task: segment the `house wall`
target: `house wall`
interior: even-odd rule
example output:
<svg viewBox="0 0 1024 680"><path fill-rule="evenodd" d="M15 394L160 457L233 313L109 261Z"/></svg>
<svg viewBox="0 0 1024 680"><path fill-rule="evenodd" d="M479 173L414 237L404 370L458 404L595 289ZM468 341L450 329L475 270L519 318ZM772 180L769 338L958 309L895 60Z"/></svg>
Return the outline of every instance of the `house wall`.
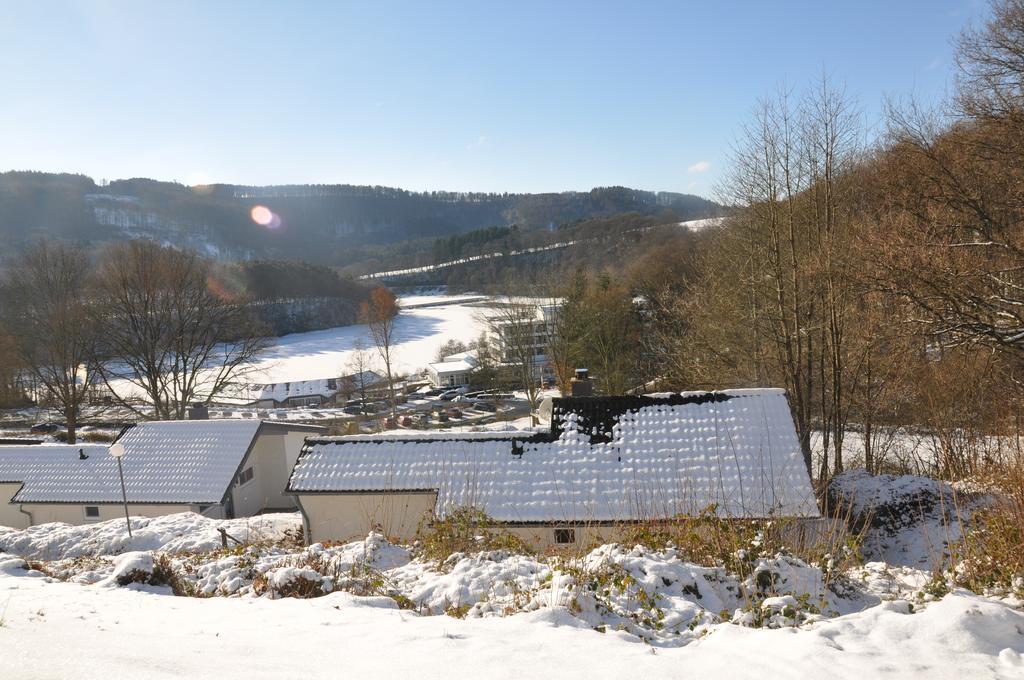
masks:
<svg viewBox="0 0 1024 680"><path fill-rule="evenodd" d="M395 492L372 494L300 494L299 499L306 516L309 531L308 542L345 541L364 538L374 526L379 525L389 538L405 543L412 542L423 517L432 515L436 502L436 493L403 493ZM621 542L631 527L627 525L579 524L552 523L541 525L518 526L512 525L502 526L499 530L516 536L536 549L541 551L551 548L584 549L611 542ZM818 518L800 518L787 525L784 539L790 546L810 545L819 537L824 521ZM556 542L556 530L571 529L573 541L569 543Z"/></svg>
<svg viewBox="0 0 1024 680"><path fill-rule="evenodd" d="M432 515L436 502L436 493L391 493L300 494L299 499L308 523L308 542L345 541L364 538L374 526L379 526L385 535L397 541L407 543L413 541L423 518ZM502 530L515 535L539 549L555 546L555 529L563 526L558 523L546 526L506 527ZM619 533L615 527L575 526L575 543L565 547L594 545L613 540Z"/></svg>
<svg viewBox="0 0 1024 680"><path fill-rule="evenodd" d="M52 522L61 522L76 525L89 524L124 517L124 507L120 504L69 504L27 503L20 506L32 515L32 526ZM135 505L129 504L128 509L131 516L152 517L199 510L197 506L182 504L154 505ZM94 505L99 508L99 518L85 518L85 505ZM16 513L19 504L11 504ZM217 516L211 510L206 516Z"/></svg>
<svg viewBox="0 0 1024 680"><path fill-rule="evenodd" d="M10 499L15 495L22 486L22 482L15 482L13 483L0 483L0 526L21 529L28 527L28 517L19 511L19 504L10 503Z"/></svg>
<svg viewBox="0 0 1024 680"><path fill-rule="evenodd" d="M308 542L339 541L364 538L373 527L379 526L385 535L402 542L412 542L422 518L432 513L436 503L436 493L404 493L396 492L372 494L301 494L299 500L308 521Z"/></svg>
<svg viewBox="0 0 1024 680"><path fill-rule="evenodd" d="M288 479L306 437L313 433L304 429L286 432L261 432L242 468L253 467L254 475L252 480L243 485L231 487L235 517L251 516L268 509L295 509L294 497L285 493Z"/></svg>

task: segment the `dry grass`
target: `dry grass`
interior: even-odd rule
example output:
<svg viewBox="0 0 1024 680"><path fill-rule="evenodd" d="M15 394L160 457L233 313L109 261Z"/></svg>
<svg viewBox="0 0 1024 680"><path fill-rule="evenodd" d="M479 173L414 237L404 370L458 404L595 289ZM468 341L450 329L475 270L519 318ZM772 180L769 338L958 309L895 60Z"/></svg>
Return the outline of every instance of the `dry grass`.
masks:
<svg viewBox="0 0 1024 680"><path fill-rule="evenodd" d="M977 592L1013 593L1024 598L1024 456L1018 455L1015 459L987 467L981 478L985 485L995 491L996 499L992 505L975 513L968 523L960 549L954 556L954 582Z"/></svg>
<svg viewBox="0 0 1024 680"><path fill-rule="evenodd" d="M501 529L498 523L481 510L474 508L459 508L448 513L445 517L431 520L424 518L417 531L417 554L426 559L443 564L453 554L477 552L491 550L502 550L512 553L528 555L536 553L534 549L519 537Z"/></svg>

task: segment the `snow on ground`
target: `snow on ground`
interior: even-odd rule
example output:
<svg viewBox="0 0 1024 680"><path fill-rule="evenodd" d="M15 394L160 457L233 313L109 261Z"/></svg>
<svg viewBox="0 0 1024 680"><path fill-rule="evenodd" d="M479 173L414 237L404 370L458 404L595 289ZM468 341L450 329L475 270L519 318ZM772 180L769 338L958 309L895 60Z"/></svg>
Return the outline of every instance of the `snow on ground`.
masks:
<svg viewBox="0 0 1024 680"><path fill-rule="evenodd" d="M78 527L52 523L20 531L0 529L0 669L17 678L273 678L352 674L376 677L599 678L723 677L946 678L1024 678L1024 603L1011 597L999 601L958 590L937 599L929 571L875 561L832 574L790 555L765 553L760 535L716 566L694 565L673 547L657 550L610 543L576 556L533 556L497 550L453 554L440 564L419 557L415 548L391 544L378 533L348 544L297 546L297 513L223 521L186 513L151 519L133 518L135 537L129 541L122 519ZM916 538L929 530L933 515L898 510L923 507L947 491L942 484L911 477L875 477L849 472L836 482L861 511L882 508L898 521L870 525L868 539L882 541L875 550L888 559L913 563L930 548ZM221 549L218 527L251 544Z"/></svg>
<svg viewBox="0 0 1024 680"><path fill-rule="evenodd" d="M956 441L945 441L934 432L902 427L876 427L873 436L873 446L876 460L882 463L886 468L910 471L916 474L933 474L940 466L944 446L957 448L962 456L968 445L975 447L982 460L1012 459L1021 455L1023 442L1017 437L1009 436L977 437L971 433L957 433ZM845 433L842 448L846 467L864 466L864 433L854 430L849 430ZM821 459L823 444L823 432L814 430L811 435L811 442L814 470L817 471ZM831 457L834 446L830 441L829 449Z"/></svg>
<svg viewBox="0 0 1024 680"><path fill-rule="evenodd" d="M586 558L602 562L614 560L646 586L666 579L679 605L670 610L666 625L682 630L683 645L646 644L626 626L639 609L636 589L603 601L613 608L595 606L596 598L578 598L576 607L563 605L567 578L528 559L484 554L460 559L446 572L417 571L423 599L442 604L467 592L492 587L467 618L422 615L414 610L400 610L394 598L335 592L312 599L257 597L174 598L165 587L133 583L121 588L112 576L90 585L59 582L24 567L20 559L0 557L0 657L6 676L22 678L247 678L318 677L344 670L346 675L374 677L601 678L641 677L647 679L687 676L766 679L775 677L896 678L1024 677L1024 614L1002 603L958 591L923 606L897 598L840 617L773 629L708 622L693 605L697 588L716 606L735 596L704 579L706 570L666 557L606 546ZM344 573L346 559L369 557L372 564L411 572L412 563L393 547L372 540L333 549ZM487 616L521 592L516 583L533 583L546 578L552 591L515 616ZM310 569L289 565L264 572L268 587L288 588L310 573ZM122 577L153 568L143 553L128 553L115 564ZM767 615L795 605L795 599L782 596L761 603ZM691 631L687 616L702 616Z"/></svg>
<svg viewBox="0 0 1024 680"><path fill-rule="evenodd" d="M392 370L397 374L422 372L434 359L437 351L447 340L475 341L486 328L478 315L487 308L480 306L480 295L414 295L398 299L403 306L395 323ZM253 383L277 383L319 379L353 372L351 364L357 342L362 342L367 351L371 369L381 371L383 367L377 355L369 329L365 325L355 324L315 331L285 335L274 339L246 376L247 381ZM115 381L111 387L120 394L138 393L138 388L125 381Z"/></svg>
<svg viewBox="0 0 1024 680"><path fill-rule="evenodd" d="M713 218L708 218L685 221L678 223L678 226L694 231L698 231L705 228L719 226L724 223L726 217L715 217Z"/></svg>
<svg viewBox="0 0 1024 680"><path fill-rule="evenodd" d="M360 339L373 354L371 364L377 364L372 337L365 325L352 325L310 332L287 335L274 340L260 361L256 362L250 381L273 383L313 379L346 373L354 353L354 345ZM395 325L395 343L392 351L395 361L395 373L409 373L421 371L433 360L437 351L444 342L450 339L469 341L477 339L485 328L478 318L482 308L463 304L456 295L450 305L411 307L400 312ZM442 302L446 296L417 296L412 298L413 304L421 304L426 301Z"/></svg>
<svg viewBox="0 0 1024 680"><path fill-rule="evenodd" d="M29 559L42 560L56 560L85 556L115 555L127 551L161 551L169 553L208 551L221 547L221 536L218 529L222 529L241 542L282 541L288 534L295 535L302 529L301 516L297 513L279 513L225 520L211 519L195 513L181 513L150 518L131 517L133 535L129 539L124 519L120 519L84 525L72 525L61 523L40 524L20 531L0 526L0 552L13 553Z"/></svg>

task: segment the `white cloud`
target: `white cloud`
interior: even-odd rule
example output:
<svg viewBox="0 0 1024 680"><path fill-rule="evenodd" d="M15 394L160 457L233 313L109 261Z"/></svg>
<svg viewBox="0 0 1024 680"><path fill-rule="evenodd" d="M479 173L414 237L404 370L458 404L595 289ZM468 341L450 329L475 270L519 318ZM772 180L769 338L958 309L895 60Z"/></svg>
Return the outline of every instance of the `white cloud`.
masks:
<svg viewBox="0 0 1024 680"><path fill-rule="evenodd" d="M488 139L486 135L480 135L476 140L466 145L466 150L470 151L474 151L482 148L486 146L488 142Z"/></svg>
<svg viewBox="0 0 1024 680"><path fill-rule="evenodd" d="M708 171L711 166L710 162L705 160L701 160L691 165L687 168L687 172L692 173L703 173Z"/></svg>

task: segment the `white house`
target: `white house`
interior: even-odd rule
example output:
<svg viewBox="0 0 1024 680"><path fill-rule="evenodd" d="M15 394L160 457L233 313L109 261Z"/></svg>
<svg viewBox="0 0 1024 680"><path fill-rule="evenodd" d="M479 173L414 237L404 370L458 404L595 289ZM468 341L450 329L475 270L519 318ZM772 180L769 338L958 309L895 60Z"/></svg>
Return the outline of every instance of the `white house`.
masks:
<svg viewBox="0 0 1024 680"><path fill-rule="evenodd" d="M380 388L384 378L379 374L370 370L360 373L341 376L258 384L243 385L218 396L214 401L215 405L238 406L265 409L325 406L334 404L340 396L350 395L357 396L360 389Z"/></svg>
<svg viewBox="0 0 1024 680"><path fill-rule="evenodd" d="M154 516L192 510L213 517L251 516L266 511L294 509L294 500L284 492L287 480L306 436L325 432L321 427L254 420L147 421L128 427L118 439L126 451L122 459L129 512L134 515ZM38 445L34 446L0 446L0 525L19 528L54 521L79 524L123 516L122 495L117 465L105 445Z"/></svg>
<svg viewBox="0 0 1024 680"><path fill-rule="evenodd" d="M308 541L345 540L365 534L375 525L400 540L410 541L423 518L441 517L461 506L481 509L509 530L541 547L613 539L623 526L640 521L694 515L712 507L722 518L816 517L820 516L783 389L756 389L624 397L571 397L552 400L551 430L544 432L417 433L411 436L379 435L308 438L287 485L303 512Z"/></svg>
<svg viewBox="0 0 1024 680"><path fill-rule="evenodd" d="M443 357L441 362L432 363L427 366L427 373L431 384L435 387L454 387L470 384L473 372L479 367L476 351L471 350Z"/></svg>

